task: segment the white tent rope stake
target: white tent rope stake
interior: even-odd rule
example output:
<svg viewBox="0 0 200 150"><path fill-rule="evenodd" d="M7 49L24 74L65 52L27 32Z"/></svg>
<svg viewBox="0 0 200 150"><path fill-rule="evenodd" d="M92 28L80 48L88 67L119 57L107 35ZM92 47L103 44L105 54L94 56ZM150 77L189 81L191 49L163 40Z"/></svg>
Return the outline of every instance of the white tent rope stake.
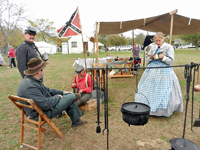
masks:
<svg viewBox="0 0 200 150"><path fill-rule="evenodd" d="M191 19L190 17L188 24L189 26L191 23L192 17Z"/></svg>
<svg viewBox="0 0 200 150"><path fill-rule="evenodd" d="M144 22L143 26L145 26L146 20L146 18L144 18Z"/></svg>

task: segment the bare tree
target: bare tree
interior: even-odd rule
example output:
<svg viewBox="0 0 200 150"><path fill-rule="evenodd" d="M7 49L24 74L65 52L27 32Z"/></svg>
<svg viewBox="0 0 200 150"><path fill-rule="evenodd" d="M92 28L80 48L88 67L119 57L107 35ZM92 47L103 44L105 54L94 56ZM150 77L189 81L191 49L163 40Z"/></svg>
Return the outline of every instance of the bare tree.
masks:
<svg viewBox="0 0 200 150"><path fill-rule="evenodd" d="M54 22L52 21L50 21L47 19L40 18L42 19L37 19L34 21L29 20L27 21L31 24L30 25L36 28L38 32L37 35L36 40L40 40L38 41L42 40L46 42L48 42L56 39L53 38L57 35L55 34L56 32L56 28L54 26Z"/></svg>
<svg viewBox="0 0 200 150"><path fill-rule="evenodd" d="M23 5L21 5L19 6L13 3L10 3L9 0L0 0L0 31L2 34L4 38L5 46L7 51L9 50L8 48L9 44L8 42L8 38L17 27L20 21L26 20L25 19L24 13L25 13Z"/></svg>

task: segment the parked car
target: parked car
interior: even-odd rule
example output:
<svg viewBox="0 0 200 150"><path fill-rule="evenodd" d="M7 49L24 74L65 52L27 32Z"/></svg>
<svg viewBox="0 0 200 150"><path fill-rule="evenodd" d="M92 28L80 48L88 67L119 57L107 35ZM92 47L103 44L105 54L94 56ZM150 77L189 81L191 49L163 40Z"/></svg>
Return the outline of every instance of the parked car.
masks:
<svg viewBox="0 0 200 150"><path fill-rule="evenodd" d="M120 46L116 46L116 49L120 51L124 51L128 50L131 51L133 47L131 46L133 45L124 45Z"/></svg>

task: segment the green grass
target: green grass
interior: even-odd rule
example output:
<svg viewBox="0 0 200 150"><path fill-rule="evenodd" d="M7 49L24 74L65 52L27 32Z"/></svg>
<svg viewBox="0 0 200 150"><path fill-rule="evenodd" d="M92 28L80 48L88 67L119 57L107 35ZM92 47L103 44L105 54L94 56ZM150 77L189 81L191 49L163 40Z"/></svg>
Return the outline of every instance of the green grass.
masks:
<svg viewBox="0 0 200 150"><path fill-rule="evenodd" d="M134 94L136 87L136 80L135 76L132 78L127 78L109 79L108 82L109 91L108 100L109 128L110 134L110 149L120 149L122 146L125 147L130 144L130 141L134 141L140 140L151 141L153 137L161 139L167 143L170 138L175 136L180 138L182 135L182 130L184 113L174 112L173 116L169 118L161 118L149 117L149 123L142 127L128 126L122 120L120 109L126 97L132 94L125 102L134 101ZM3 55L7 65L0 67L0 103L1 101L0 110L0 141L1 149L16 149L19 147L20 131L20 119L21 115L17 107L13 105L11 101L7 98L8 94L17 94L17 88L21 80L21 77L17 68L7 69L8 65L8 59L6 55ZM58 127L64 135L64 139L59 138L56 134L48 131L42 134L42 143L43 149L56 149L58 146L62 149L74 149L76 144L81 149L89 149L87 150L96 149L105 149L106 141L106 136L101 134L96 134L96 119L97 112L94 110L86 113L83 118L89 122L86 126L75 129L71 129L71 122L69 117L65 118L55 119L53 121ZM83 54L73 54L69 55L56 54L50 55L49 64L46 68L44 79L44 84L48 87L63 90L72 91L70 86L74 78L74 69L73 64L77 58L83 58ZM193 49L186 49L182 50L175 50L175 60L173 65L179 65L190 64L191 61L199 63L200 57L200 51L196 51ZM184 104L184 110L185 108L185 101L184 97L186 90L186 81L184 78L184 68L173 68L179 80L183 96ZM106 55L122 57L132 56L132 52L128 51L112 52L99 52L99 58L106 57ZM200 93L194 93L194 111L195 109L194 119L198 117L198 113L200 102ZM190 130L190 126L186 128L187 138L196 143L199 142L199 134L194 135ZM28 136L26 136L26 140L37 145L37 140L36 133L32 133L31 129ZM104 128L104 109L102 104L100 112L102 131ZM188 113L191 113L191 89L190 92L189 108ZM141 69L138 76L138 83L143 71ZM190 125L190 114L188 114L187 124ZM143 66L143 51L140 55L142 59L141 65ZM146 134L144 136L140 135L141 131ZM90 56L86 56L86 58L92 58L92 53ZM55 139L49 142L50 137L51 138ZM159 133L155 131L159 129ZM79 140L82 140L81 145Z"/></svg>
<svg viewBox="0 0 200 150"><path fill-rule="evenodd" d="M135 141L139 140L137 138L133 138L134 142Z"/></svg>
<svg viewBox="0 0 200 150"><path fill-rule="evenodd" d="M166 142L168 142L169 141L167 137L164 136L160 138L162 139L162 140Z"/></svg>

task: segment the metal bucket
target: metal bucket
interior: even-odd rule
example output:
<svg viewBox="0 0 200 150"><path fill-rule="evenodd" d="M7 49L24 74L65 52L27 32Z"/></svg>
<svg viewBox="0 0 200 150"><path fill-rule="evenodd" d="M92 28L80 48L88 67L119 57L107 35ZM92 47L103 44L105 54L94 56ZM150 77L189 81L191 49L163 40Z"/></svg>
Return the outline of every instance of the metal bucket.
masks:
<svg viewBox="0 0 200 150"><path fill-rule="evenodd" d="M43 60L46 61L49 59L49 54L48 53L44 53L43 56Z"/></svg>

